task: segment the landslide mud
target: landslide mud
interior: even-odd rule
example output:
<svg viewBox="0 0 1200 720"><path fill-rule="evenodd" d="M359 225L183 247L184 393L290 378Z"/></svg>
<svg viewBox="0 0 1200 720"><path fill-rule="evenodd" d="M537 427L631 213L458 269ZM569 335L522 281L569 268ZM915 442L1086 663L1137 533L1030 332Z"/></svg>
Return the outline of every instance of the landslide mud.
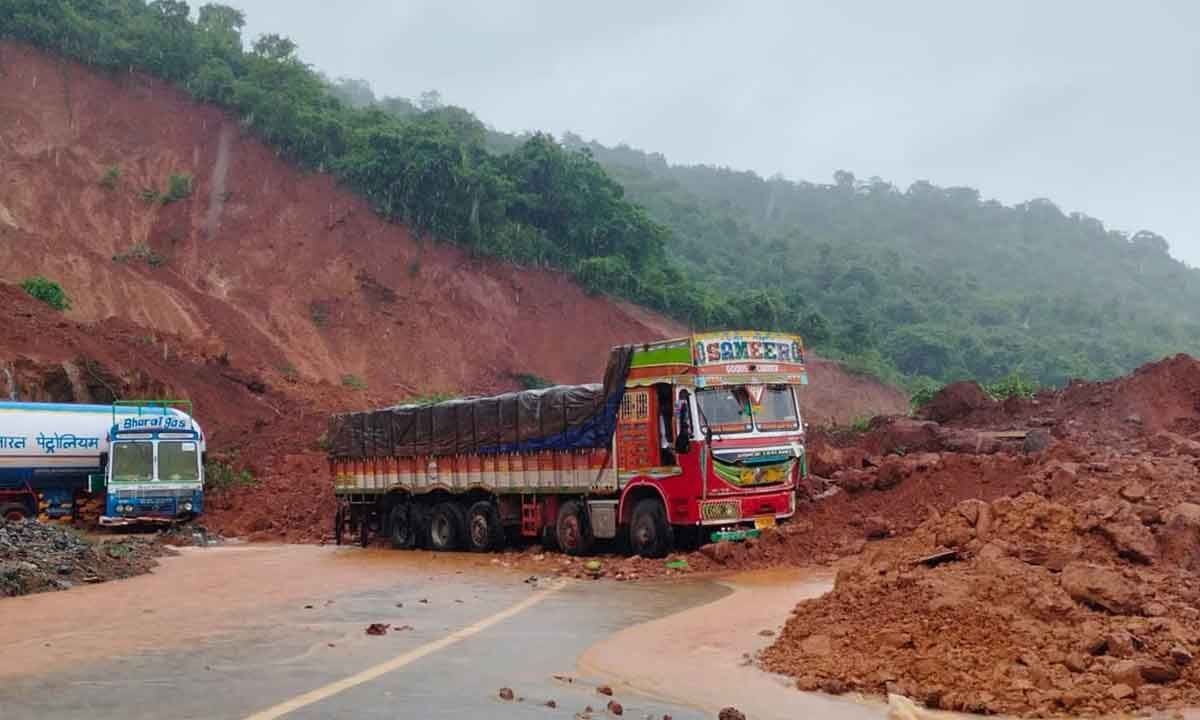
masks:
<svg viewBox="0 0 1200 720"><path fill-rule="evenodd" d="M1005 493L986 493L953 505L883 509L863 521L862 553L840 571L830 594L801 602L776 642L761 655L763 668L793 677L798 689L831 693L900 694L931 708L1034 717L1166 712L1200 705L1200 503L1200 433L1192 432L1200 415L1200 362L1179 356L1141 368L1131 376L1106 383L1079 384L1029 400L999 404L955 387L933 402L944 425L903 420L874 423L869 434L830 453L827 466L833 486L850 497L895 492L926 464L939 464L962 454L935 450L972 436L980 453L956 474L965 485L1002 466L1012 473ZM872 456L900 437L926 452ZM995 431L1033 425L1014 446ZM923 511L924 520L911 531L895 519Z"/></svg>

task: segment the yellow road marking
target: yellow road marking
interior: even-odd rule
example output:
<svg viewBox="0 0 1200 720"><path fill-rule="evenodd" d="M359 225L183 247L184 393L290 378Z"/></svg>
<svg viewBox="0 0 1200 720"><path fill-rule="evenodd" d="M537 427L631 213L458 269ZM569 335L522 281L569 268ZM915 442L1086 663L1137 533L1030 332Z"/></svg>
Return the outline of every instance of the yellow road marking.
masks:
<svg viewBox="0 0 1200 720"><path fill-rule="evenodd" d="M356 674L328 684L251 715L244 720L274 720L296 710L312 704L406 666L419 659L477 634L539 603L563 587L562 582L539 591L519 602L497 613L452 633L438 640L430 642Z"/></svg>

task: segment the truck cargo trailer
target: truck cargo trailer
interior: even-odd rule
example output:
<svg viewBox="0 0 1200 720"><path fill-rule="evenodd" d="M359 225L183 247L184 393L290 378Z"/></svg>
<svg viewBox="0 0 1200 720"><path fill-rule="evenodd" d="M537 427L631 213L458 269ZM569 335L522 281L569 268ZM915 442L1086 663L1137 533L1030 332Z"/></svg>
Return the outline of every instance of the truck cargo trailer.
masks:
<svg viewBox="0 0 1200 720"><path fill-rule="evenodd" d="M389 535L394 546L489 551L518 536L539 537L571 554L586 554L595 538L624 540L634 554L660 558L681 541L698 541L735 526L767 527L795 513L795 489L805 469L804 432L794 387L807 383L802 342L798 336L749 331L709 333L611 350L603 384L565 386L422 405L406 405L334 416L329 427L331 472L338 505L333 524L339 542L348 527L366 544L372 530Z"/></svg>

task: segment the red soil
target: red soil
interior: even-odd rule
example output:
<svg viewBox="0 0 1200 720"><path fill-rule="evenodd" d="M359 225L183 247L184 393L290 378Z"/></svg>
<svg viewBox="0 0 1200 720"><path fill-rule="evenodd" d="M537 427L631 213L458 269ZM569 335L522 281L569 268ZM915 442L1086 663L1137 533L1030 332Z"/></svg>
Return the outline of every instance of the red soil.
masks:
<svg viewBox="0 0 1200 720"><path fill-rule="evenodd" d="M2 284L40 273L63 284L73 304L64 316L8 287L1 286L0 364L15 369L22 398L102 402L114 396L188 397L210 437L210 453L238 468L248 467L260 482L210 497L205 524L229 534L313 542L325 536L331 525L331 486L318 440L332 411L381 405L434 392L486 393L517 388L516 374L529 373L560 382L599 381L611 345L685 334L679 324L629 304L585 293L562 273L475 259L452 245L415 238L406 227L379 220L367 204L324 174L300 172L244 131L237 118L139 72L106 74L9 41L0 41L0 280ZM841 421L866 413L899 411L906 401L898 391L816 359L804 406L812 422ZM192 195L165 206L140 198L142 189L163 190L173 172L192 175ZM111 166L121 171L112 188L99 182Z"/></svg>

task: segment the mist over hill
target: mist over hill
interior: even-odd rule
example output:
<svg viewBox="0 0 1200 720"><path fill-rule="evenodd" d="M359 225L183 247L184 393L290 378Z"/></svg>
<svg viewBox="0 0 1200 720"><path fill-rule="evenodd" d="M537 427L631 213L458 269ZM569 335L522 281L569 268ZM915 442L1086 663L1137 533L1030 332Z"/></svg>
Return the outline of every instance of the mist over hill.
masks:
<svg viewBox="0 0 1200 720"><path fill-rule="evenodd" d="M793 182L724 168L670 165L661 155L541 133L517 136L493 131L466 109L445 105L435 91L415 99L377 97L365 81L327 78L302 61L297 46L279 34L243 39L244 14L219 3L193 8L178 0L1 0L0 33L115 72L138 68L181 85L197 99L224 106L279 153L300 166L331 174L369 200L380 215L430 237L459 244L473 253L568 270L588 291L628 298L698 329L735 326L800 331L817 350L915 388L967 376L989 381L1016 373L1055 385L1073 377L1109 377L1171 352L1200 350L1200 273L1169 257L1165 239L1146 230L1127 237L1084 215L1064 213L1046 199L1006 207L964 187L943 188L922 181L902 190L879 178L859 179L850 171L837 171L832 183Z"/></svg>

